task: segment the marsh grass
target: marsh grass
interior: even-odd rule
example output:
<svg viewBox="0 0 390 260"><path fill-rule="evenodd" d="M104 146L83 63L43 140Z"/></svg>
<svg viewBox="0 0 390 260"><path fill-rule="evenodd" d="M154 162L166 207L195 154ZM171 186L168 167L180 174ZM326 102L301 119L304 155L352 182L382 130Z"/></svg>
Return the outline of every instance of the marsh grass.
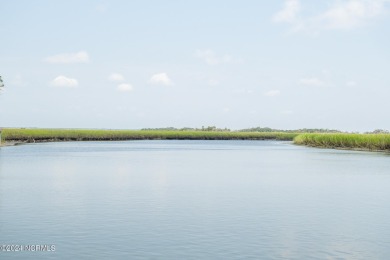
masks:
<svg viewBox="0 0 390 260"><path fill-rule="evenodd" d="M292 141L297 134L293 133L280 133L276 132L272 133L268 132L264 133L258 132L237 132L199 131L170 131L148 130L97 130L75 129L3 129L3 141L34 142L57 141L97 141L120 140L146 140L151 139L174 140L273 140L287 140Z"/></svg>
<svg viewBox="0 0 390 260"><path fill-rule="evenodd" d="M279 140L292 141L296 144L318 147L365 150L371 150L376 151L381 150L390 151L390 134L357 134L335 133L305 133L301 134L297 133L275 132L249 132L227 131L179 131L157 130L99 130L77 129L31 129L10 128L2 130L2 142L29 142L72 141L104 141L127 140Z"/></svg>
<svg viewBox="0 0 390 260"><path fill-rule="evenodd" d="M349 149L366 150L377 151L381 150L390 151L390 134L353 134L339 133L335 134L331 133L317 134L312 134L309 133L297 135L294 139L294 143L299 144L318 147L335 148Z"/></svg>

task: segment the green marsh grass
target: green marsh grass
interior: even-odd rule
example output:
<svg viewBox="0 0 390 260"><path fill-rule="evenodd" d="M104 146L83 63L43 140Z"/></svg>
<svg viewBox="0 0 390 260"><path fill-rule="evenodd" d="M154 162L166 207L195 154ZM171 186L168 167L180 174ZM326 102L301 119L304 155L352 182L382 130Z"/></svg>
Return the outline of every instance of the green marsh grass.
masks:
<svg viewBox="0 0 390 260"><path fill-rule="evenodd" d="M352 134L340 133L334 134L332 133L314 134L307 133L298 135L294 139L294 143L299 144L317 147L333 148L350 149L380 151L378 150L383 150L390 151L390 134Z"/></svg>
<svg viewBox="0 0 390 260"><path fill-rule="evenodd" d="M3 141L32 142L59 141L97 141L120 140L146 140L150 139L177 140L262 140L287 140L292 141L297 134L293 133L265 132L238 132L201 131L170 131L148 130L97 130L75 129L3 129Z"/></svg>
<svg viewBox="0 0 390 260"><path fill-rule="evenodd" d="M179 131L157 130L99 130L77 129L33 129L7 128L2 131L2 142L29 142L72 141L92 141L137 140L279 140L292 141L296 144L319 147L348 149L369 150L383 150L390 151L390 134L357 134L335 133L305 133L301 134L297 133L275 132L249 132L227 131Z"/></svg>

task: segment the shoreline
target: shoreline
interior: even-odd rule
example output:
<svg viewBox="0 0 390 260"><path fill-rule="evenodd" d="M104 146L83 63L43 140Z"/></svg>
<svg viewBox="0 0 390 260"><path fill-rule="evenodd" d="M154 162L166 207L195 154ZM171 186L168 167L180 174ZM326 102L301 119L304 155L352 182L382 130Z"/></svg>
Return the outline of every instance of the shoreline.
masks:
<svg viewBox="0 0 390 260"><path fill-rule="evenodd" d="M293 140L289 140L272 138L214 138L216 139L210 138L206 139L202 138L138 138L136 139L76 139L49 139L29 141L21 140L16 140L2 141L0 147L13 146L21 145L26 144L32 144L60 142L100 142L131 141L161 140L170 141L180 140L195 141L278 141L293 142Z"/></svg>
<svg viewBox="0 0 390 260"><path fill-rule="evenodd" d="M25 142L29 143L40 142L67 141L104 141L137 140L269 140L273 139L278 140L285 140L292 141L299 133L273 132L252 132L218 131L165 131L131 130L89 130L67 129L7 129L3 131L3 141L14 143Z"/></svg>
<svg viewBox="0 0 390 260"><path fill-rule="evenodd" d="M205 139L173 139L151 138L146 138L142 139L103 139L105 140L99 139L78 140L70 139L50 139L29 141L15 140L3 141L0 146L0 147L7 147L28 144L41 143L64 142L99 142L122 141L131 141L154 140L181 140L204 141L230 141L239 140L246 141L244 140L253 141L282 141L291 142L295 145L302 146L310 148L327 149L339 150L350 151L369 152L386 153L390 153L390 149L382 150L378 149L374 149L354 147L344 147L330 146L307 144L303 144L297 143L292 140L270 139L266 138L262 139L247 139L243 138L239 139Z"/></svg>
<svg viewBox="0 0 390 260"><path fill-rule="evenodd" d="M30 143L34 143L80 141L120 141L143 140L267 140L290 141L297 145L327 149L349 150L353 151L380 152L390 153L390 134L359 134L337 133L303 133L281 132L249 132L227 131L193 131L161 130L103 130L71 129L4 129L1 146L13 146Z"/></svg>
<svg viewBox="0 0 390 260"><path fill-rule="evenodd" d="M295 145L302 146L310 148L326 149L335 150L351 151L366 152L372 152L385 153L389 153L390 155L390 149L383 150L377 149L361 148L355 147L357 148L351 147L345 147L327 146L314 145L306 144L298 144L294 142L293 144Z"/></svg>
<svg viewBox="0 0 390 260"><path fill-rule="evenodd" d="M298 145L303 145L308 147L312 147L330 149L348 150L357 151L380 152L390 152L390 134L350 134L346 133L334 134L323 134L308 133L304 134L300 134L294 138L294 143Z"/></svg>
<svg viewBox="0 0 390 260"><path fill-rule="evenodd" d="M1 147L15 146L24 144L27 142L17 141L3 141L0 146Z"/></svg>

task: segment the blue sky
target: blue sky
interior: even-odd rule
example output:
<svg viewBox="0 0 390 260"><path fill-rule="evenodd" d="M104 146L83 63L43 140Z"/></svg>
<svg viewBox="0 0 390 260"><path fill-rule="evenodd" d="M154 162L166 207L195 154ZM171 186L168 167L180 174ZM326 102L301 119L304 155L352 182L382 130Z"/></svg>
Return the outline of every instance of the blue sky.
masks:
<svg viewBox="0 0 390 260"><path fill-rule="evenodd" d="M212 125L234 129L261 126L286 129L307 128L330 128L351 131L365 131L379 128L390 129L390 122L385 115L390 109L390 50L390 0L347 0L311 1L307 0L255 1L22 1L0 1L1 18L0 23L0 73L6 86L0 97L0 125L5 127L121 128L134 129L153 127L198 127Z"/></svg>

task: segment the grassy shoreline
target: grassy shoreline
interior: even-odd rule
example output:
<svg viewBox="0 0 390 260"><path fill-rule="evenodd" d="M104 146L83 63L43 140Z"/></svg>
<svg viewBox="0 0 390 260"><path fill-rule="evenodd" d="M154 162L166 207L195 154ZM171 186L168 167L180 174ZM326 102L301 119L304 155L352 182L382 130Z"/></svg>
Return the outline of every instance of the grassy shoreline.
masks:
<svg viewBox="0 0 390 260"><path fill-rule="evenodd" d="M339 133L335 134L331 133L323 133L319 134L307 133L298 135L294 139L294 143L300 145L304 145L314 147L328 148L339 149L356 150L365 151L381 151L390 152L390 134L357 134Z"/></svg>
<svg viewBox="0 0 390 260"><path fill-rule="evenodd" d="M2 142L24 142L28 143L39 142L64 141L98 141L131 140L286 140L291 141L299 134L293 133L265 132L237 132L203 131L170 131L148 130L97 130L75 129L4 129L2 135Z"/></svg>
<svg viewBox="0 0 390 260"><path fill-rule="evenodd" d="M27 129L9 128L3 130L2 135L1 145L16 145L22 143L49 142L68 141L110 141L133 140L277 140L292 141L298 145L304 145L313 147L354 150L371 151L383 151L390 152L390 134L358 134L336 133L299 133L277 132L250 132L228 131L200 131L158 130L99 130L77 129Z"/></svg>

